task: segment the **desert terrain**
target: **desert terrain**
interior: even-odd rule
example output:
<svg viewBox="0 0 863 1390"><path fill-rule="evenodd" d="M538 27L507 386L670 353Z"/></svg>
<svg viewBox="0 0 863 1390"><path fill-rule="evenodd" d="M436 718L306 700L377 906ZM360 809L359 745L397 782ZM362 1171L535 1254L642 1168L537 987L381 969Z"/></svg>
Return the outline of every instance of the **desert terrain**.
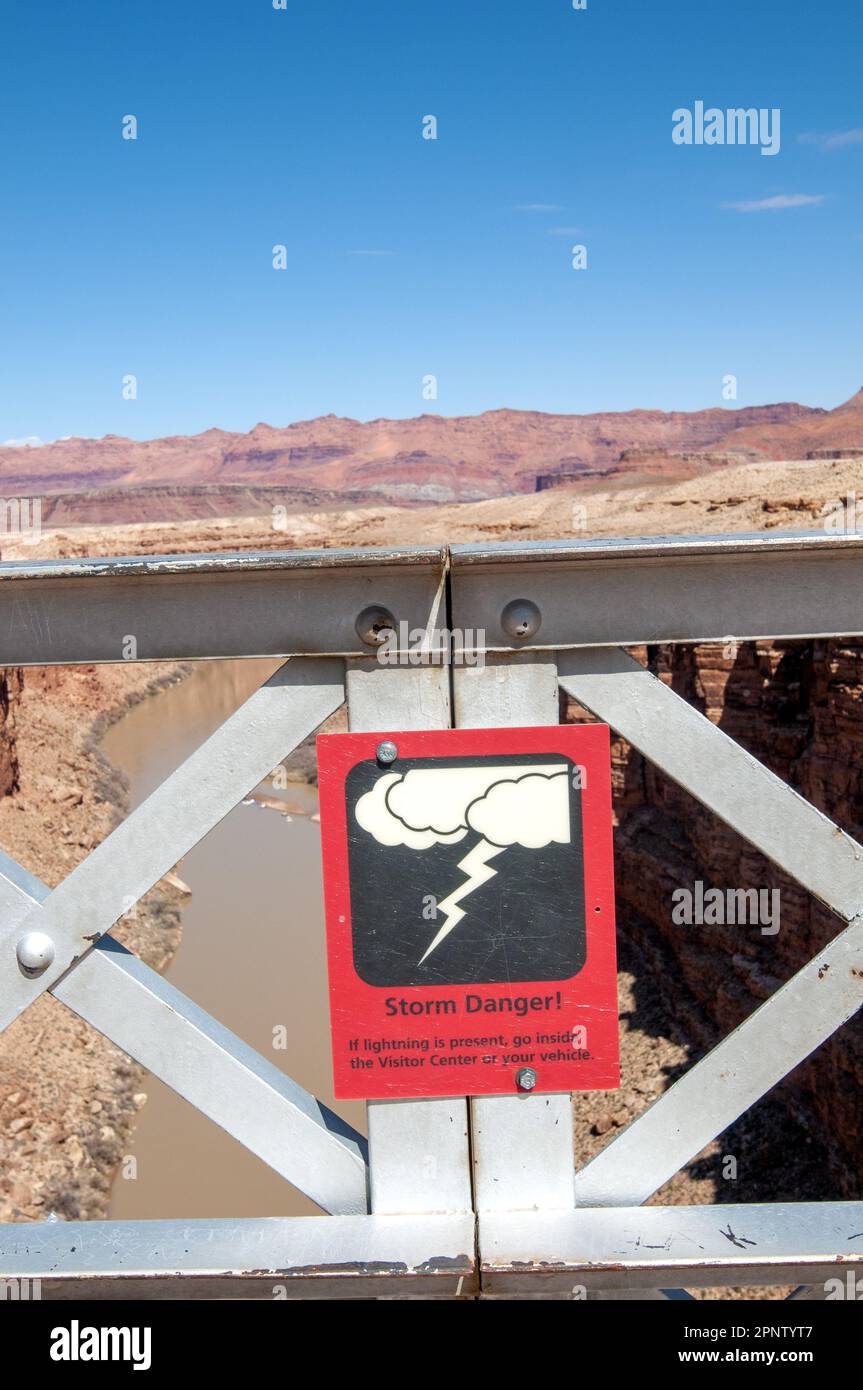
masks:
<svg viewBox="0 0 863 1390"><path fill-rule="evenodd" d="M848 497L855 497L863 479L863 442L859 456L832 459L747 462L670 484L660 477L590 481L468 503L405 507L381 504L290 512L278 508L249 516L146 521L112 526L61 526L47 530L37 543L10 535L1 546L4 560L108 555L182 553L248 549L343 548L396 544L461 543L477 540L586 539L620 536L833 528L844 526Z"/></svg>

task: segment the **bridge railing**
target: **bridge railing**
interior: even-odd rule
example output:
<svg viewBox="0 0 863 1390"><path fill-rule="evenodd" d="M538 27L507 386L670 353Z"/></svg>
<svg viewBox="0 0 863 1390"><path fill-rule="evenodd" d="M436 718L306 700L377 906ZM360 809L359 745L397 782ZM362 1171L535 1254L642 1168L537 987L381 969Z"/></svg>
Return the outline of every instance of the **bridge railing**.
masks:
<svg viewBox="0 0 863 1390"><path fill-rule="evenodd" d="M0 564L0 666L283 656L281 668L53 891L7 857L0 858L0 1030L47 990L239 1140L329 1214L319 1217L197 1221L45 1223L0 1226L0 1280L41 1281L42 1297L459 1297L522 1295L687 1297L677 1286L796 1283L816 1296L829 1277L863 1270L863 1203L837 1202L667 1208L641 1204L863 1005L863 852L858 844L622 650L646 643L838 637L863 633L863 537L820 533L65 561ZM368 1103L368 1141L114 940L109 930L170 868L345 700L354 731L556 724L562 687L834 912L838 934L821 952L576 1174L568 1094ZM450 661L428 660L444 628ZM382 629L399 633L400 649L377 647Z"/></svg>

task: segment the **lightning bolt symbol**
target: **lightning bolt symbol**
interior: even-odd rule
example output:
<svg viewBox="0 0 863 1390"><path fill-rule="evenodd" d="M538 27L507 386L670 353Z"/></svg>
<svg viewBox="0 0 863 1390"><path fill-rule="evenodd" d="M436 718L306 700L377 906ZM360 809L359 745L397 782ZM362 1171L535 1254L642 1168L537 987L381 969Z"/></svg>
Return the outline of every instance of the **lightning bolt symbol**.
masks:
<svg viewBox="0 0 863 1390"><path fill-rule="evenodd" d="M422 964L445 939L466 914L459 904L466 897L496 875L497 870L489 867L488 861L503 852L504 847L492 845L482 839L457 865L467 876L467 881L438 905L438 912L446 914L444 922L418 963Z"/></svg>

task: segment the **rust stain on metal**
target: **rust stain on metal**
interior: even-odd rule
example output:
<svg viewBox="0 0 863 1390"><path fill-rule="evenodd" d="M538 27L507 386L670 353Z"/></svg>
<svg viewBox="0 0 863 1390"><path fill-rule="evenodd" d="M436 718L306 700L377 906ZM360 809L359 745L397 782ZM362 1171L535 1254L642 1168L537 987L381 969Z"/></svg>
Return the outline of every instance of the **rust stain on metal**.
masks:
<svg viewBox="0 0 863 1390"><path fill-rule="evenodd" d="M456 1256L446 1256L432 1257L416 1268L416 1272L420 1274L433 1273L456 1272L465 1274L474 1272L474 1263L472 1258L466 1254L461 1254Z"/></svg>
<svg viewBox="0 0 863 1390"><path fill-rule="evenodd" d="M530 1270L566 1270L579 1267L570 1265L564 1260L557 1261L547 1260L529 1260L521 1261L516 1260L502 1262L497 1268L501 1269L508 1268L519 1271Z"/></svg>
<svg viewBox="0 0 863 1390"><path fill-rule="evenodd" d="M341 1263L332 1263L292 1267L287 1270L268 1271L271 1276L286 1279L343 1276L359 1277L368 1276L389 1276L393 1277L404 1276L412 1272L406 1263L393 1261L349 1261Z"/></svg>
<svg viewBox="0 0 863 1390"><path fill-rule="evenodd" d="M472 1258L465 1253L455 1256L442 1255L430 1258L413 1267L404 1262L376 1260L339 1262L293 1267L287 1270L268 1270L243 1272L252 1277L274 1277L288 1279L337 1277L341 1276L358 1277L380 1276L393 1278L451 1274L467 1275L475 1272Z"/></svg>

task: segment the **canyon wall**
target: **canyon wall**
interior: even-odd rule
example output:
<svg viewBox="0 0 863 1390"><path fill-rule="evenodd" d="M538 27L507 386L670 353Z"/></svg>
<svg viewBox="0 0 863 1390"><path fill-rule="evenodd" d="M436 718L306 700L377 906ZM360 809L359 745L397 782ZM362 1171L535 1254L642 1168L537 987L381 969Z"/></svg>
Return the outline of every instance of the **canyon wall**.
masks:
<svg viewBox="0 0 863 1390"><path fill-rule="evenodd" d="M843 924L623 741L614 740L613 775L617 828L615 846L620 929L636 941L672 1002L686 1039L704 1051L737 1025L834 936ZM863 838L863 640L830 641L653 648L634 653L659 677L854 837ZM783 1097L815 1130L831 1156L832 1173L825 1175L823 1198L863 1196L859 1135L863 1120L863 1028L858 1014L781 1084ZM779 889L779 932L768 935L757 925L678 925L672 919L675 889L692 888L699 879L707 889ZM585 717L577 704L567 701L566 718ZM801 842L798 853L804 858L810 847Z"/></svg>
<svg viewBox="0 0 863 1390"><path fill-rule="evenodd" d="M4 796L16 790L18 779L18 767L15 738L15 718L16 704L21 687L21 673L15 670L5 670L0 667L0 796Z"/></svg>

